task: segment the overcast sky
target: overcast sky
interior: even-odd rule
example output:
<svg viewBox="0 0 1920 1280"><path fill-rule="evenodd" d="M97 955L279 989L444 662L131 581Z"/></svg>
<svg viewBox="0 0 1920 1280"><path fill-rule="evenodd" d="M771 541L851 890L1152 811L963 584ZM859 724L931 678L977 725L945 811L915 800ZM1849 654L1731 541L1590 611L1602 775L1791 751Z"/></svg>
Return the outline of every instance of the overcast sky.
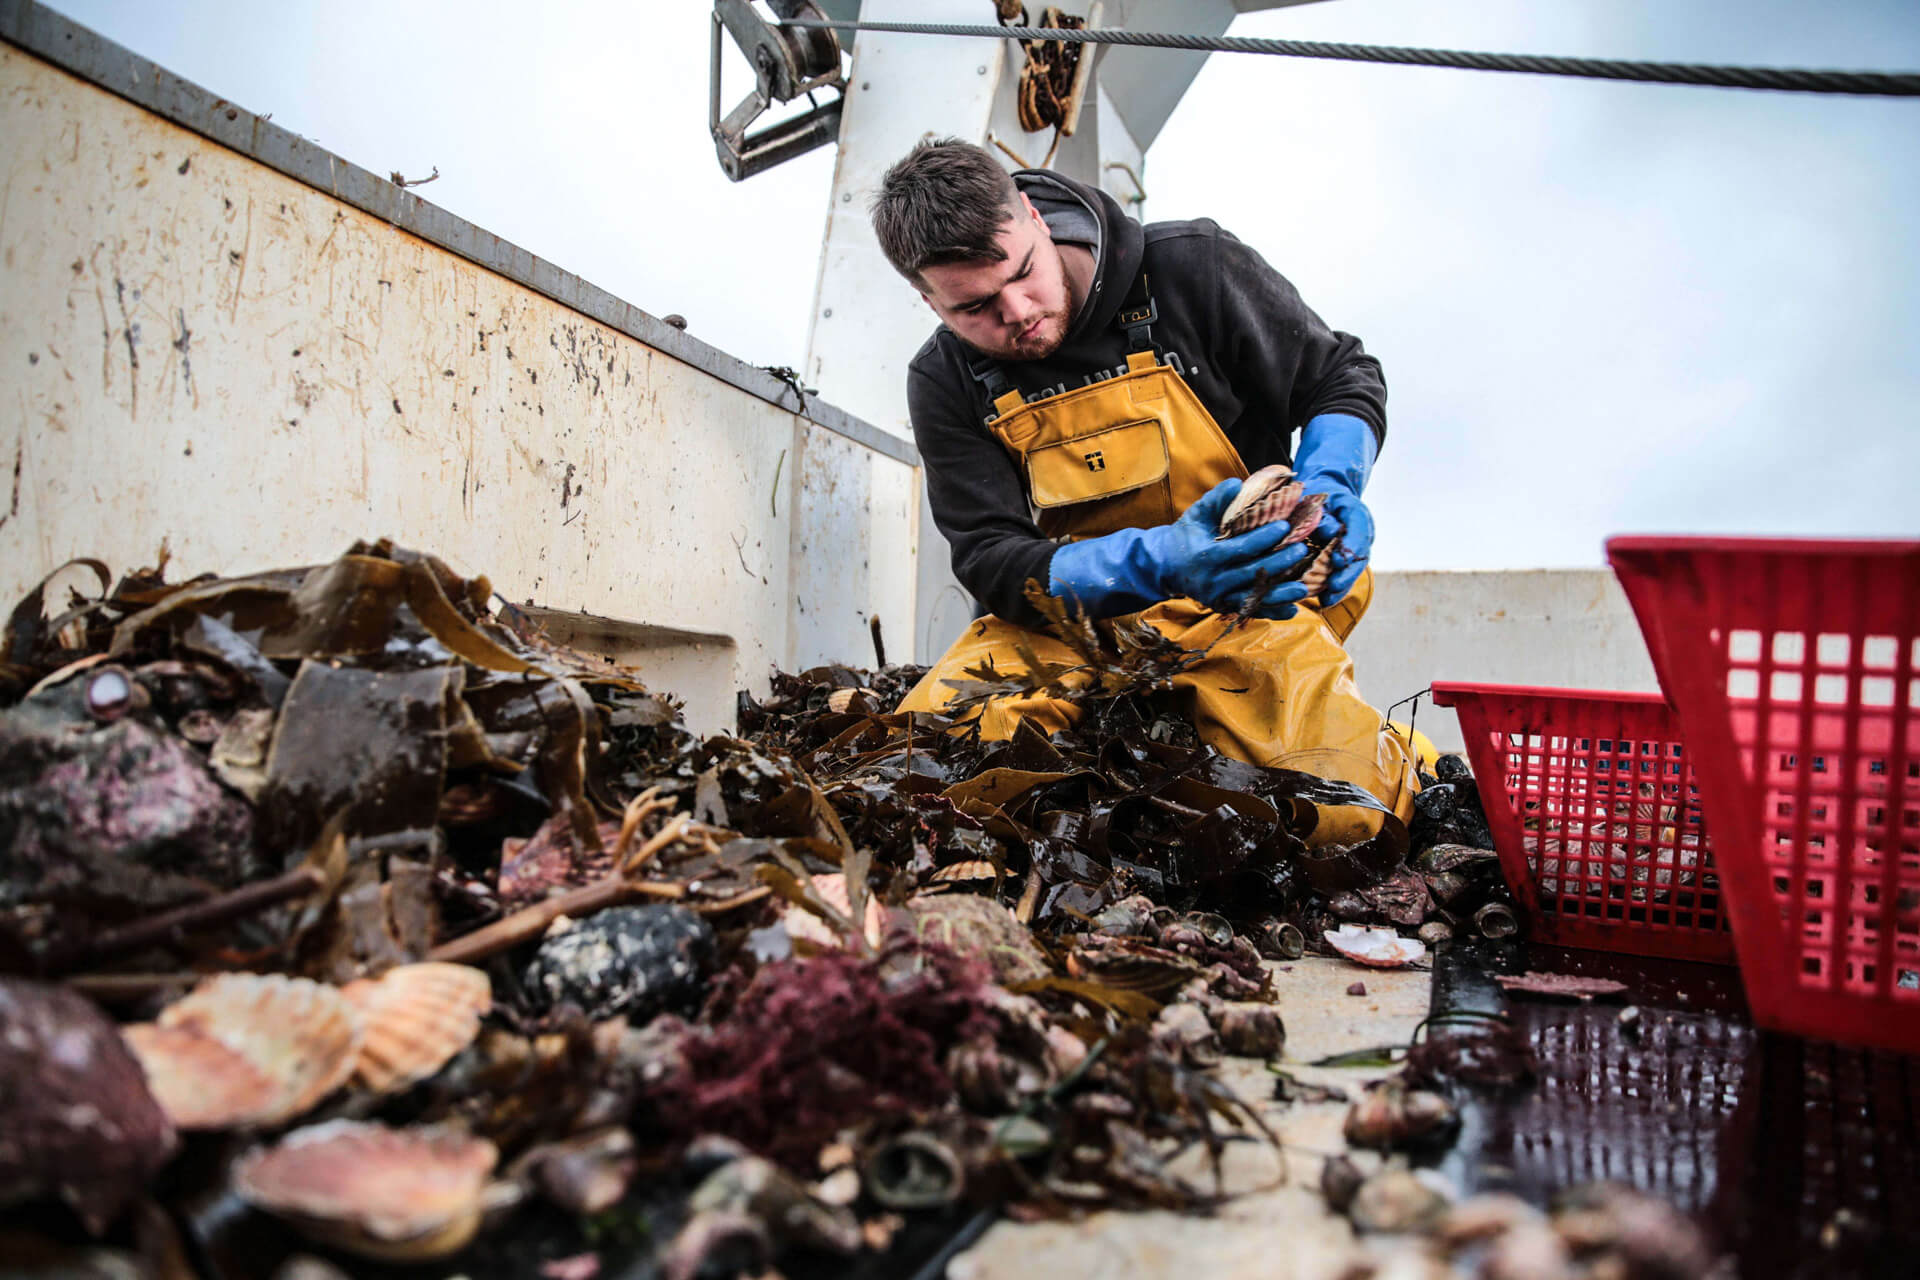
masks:
<svg viewBox="0 0 1920 1280"><path fill-rule="evenodd" d="M1369 495L1382 527L1375 562L1387 569L1598 565L1608 532L1920 533L1920 112L1920 100L1828 98L1214 55L1154 146L1145 169L1149 218L1211 216L1260 249L1334 326L1358 334L1387 367L1391 434ZM832 172L830 147L735 186L720 174L706 129L709 6L697 0L539 4L428 0L55 0L53 7L145 56L380 174L443 175L419 194L654 313L683 313L695 334L753 363L801 366ZM1335 0L1240 18L1233 34L1610 57L1920 71L1920 2L1905 0L1819 5L1774 0ZM726 105L745 92L737 62Z"/></svg>

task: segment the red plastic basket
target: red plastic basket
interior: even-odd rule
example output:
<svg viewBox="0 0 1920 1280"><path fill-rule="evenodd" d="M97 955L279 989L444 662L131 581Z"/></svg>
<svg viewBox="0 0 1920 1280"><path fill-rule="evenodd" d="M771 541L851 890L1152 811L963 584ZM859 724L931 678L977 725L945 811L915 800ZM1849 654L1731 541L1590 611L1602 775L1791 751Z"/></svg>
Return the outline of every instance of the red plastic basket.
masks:
<svg viewBox="0 0 1920 1280"><path fill-rule="evenodd" d="M1805 1036L1920 1053L1920 542L1621 537L1608 541L1607 552L1645 631L1661 682L1679 713L1711 822L1742 974L1756 1023Z"/></svg>
<svg viewBox="0 0 1920 1280"><path fill-rule="evenodd" d="M1455 709L1506 881L1528 919L1531 938L1551 945L1731 964L1734 951L1694 780L1672 710L1660 695L1435 682L1434 702Z"/></svg>

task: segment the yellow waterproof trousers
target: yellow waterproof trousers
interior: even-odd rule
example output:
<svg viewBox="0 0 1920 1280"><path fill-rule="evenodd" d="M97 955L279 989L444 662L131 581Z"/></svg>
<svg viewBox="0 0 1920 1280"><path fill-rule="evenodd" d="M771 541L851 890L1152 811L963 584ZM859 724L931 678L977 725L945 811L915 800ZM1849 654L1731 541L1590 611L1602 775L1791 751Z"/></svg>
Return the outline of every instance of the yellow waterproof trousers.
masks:
<svg viewBox="0 0 1920 1280"><path fill-rule="evenodd" d="M1408 821L1418 784L1410 747L1360 695L1343 642L1371 601L1372 576L1369 570L1341 602L1322 611L1311 600L1287 620L1248 619L1229 632L1229 620L1188 597L1166 600L1134 615L1186 649L1208 653L1173 681L1202 739L1224 755L1256 765L1293 769L1357 785ZM1083 537L1170 521L1222 479L1248 474L1236 451L1178 373L1146 352L1130 358L1127 374L1027 403L1016 392L1001 396L989 428L1023 465L1041 531L1055 538ZM947 683L988 662L1003 676L1027 671L1015 647L1023 642L1042 663L1075 664L1073 649L1051 636L990 616L975 621L899 705L899 711L943 712L957 692ZM968 714L988 740L1008 739L1023 719L1052 734L1078 718L1073 702L1031 693L998 698ZM1308 843L1317 847L1363 840L1379 830L1380 813L1353 807L1326 807ZM1073 673L1062 681L1070 687L1092 674Z"/></svg>

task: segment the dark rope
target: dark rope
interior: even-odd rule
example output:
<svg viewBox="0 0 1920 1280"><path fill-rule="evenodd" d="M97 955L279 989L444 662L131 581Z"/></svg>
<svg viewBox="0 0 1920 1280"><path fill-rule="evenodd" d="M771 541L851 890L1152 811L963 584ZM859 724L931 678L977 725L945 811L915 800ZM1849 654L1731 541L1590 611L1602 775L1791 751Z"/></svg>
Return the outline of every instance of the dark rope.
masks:
<svg viewBox="0 0 1920 1280"><path fill-rule="evenodd" d="M792 27L1117 45L1210 52L1227 52L1644 82L1829 94L1920 97L1920 74L1734 67L1697 64L1554 57L1287 40L1102 29L1074 29L793 19L781 24Z"/></svg>

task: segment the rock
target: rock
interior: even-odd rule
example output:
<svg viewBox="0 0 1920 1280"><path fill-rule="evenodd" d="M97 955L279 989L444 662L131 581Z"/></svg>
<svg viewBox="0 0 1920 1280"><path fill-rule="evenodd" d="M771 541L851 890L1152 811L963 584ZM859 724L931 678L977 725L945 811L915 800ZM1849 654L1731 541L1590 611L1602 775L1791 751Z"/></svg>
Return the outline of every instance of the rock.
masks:
<svg viewBox="0 0 1920 1280"><path fill-rule="evenodd" d="M1405 1232L1423 1229L1440 1218L1447 1210L1451 1197L1432 1183L1439 1177L1429 1171L1414 1172L1390 1167L1367 1178L1356 1191L1348 1211L1355 1229L1367 1233Z"/></svg>
<svg viewBox="0 0 1920 1280"><path fill-rule="evenodd" d="M149 1090L140 1065L113 1024L88 1000L61 987L0 977L0 1115L0 1206L49 1194L63 1198L95 1234L105 1230L169 1158L177 1145L176 1133Z"/></svg>
<svg viewBox="0 0 1920 1280"><path fill-rule="evenodd" d="M714 958L714 934L705 921L690 909L675 905L609 908L546 937L523 977L528 990L549 1007L571 1002L597 1019L622 1014L637 1024L663 1012L689 1010L696 1002Z"/></svg>

